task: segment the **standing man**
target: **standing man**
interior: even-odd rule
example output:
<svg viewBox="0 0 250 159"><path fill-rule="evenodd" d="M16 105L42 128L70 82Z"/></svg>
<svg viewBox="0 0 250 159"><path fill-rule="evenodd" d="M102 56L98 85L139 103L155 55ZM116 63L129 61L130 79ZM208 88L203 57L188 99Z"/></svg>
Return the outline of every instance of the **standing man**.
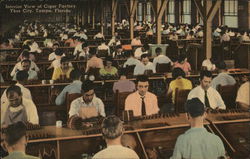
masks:
<svg viewBox="0 0 250 159"><path fill-rule="evenodd" d="M226 109L224 102L221 97L217 90L213 88L210 86L212 79L212 73L209 71L205 70L200 73L200 85L191 90L188 96L188 100L194 98L199 98L202 103L207 107L213 109Z"/></svg>
<svg viewBox="0 0 250 159"><path fill-rule="evenodd" d="M225 156L225 149L223 143L219 137L207 131L204 127L203 120L204 120L206 116L204 104L197 98L193 98L193 99L187 101L186 105L187 115L187 120L189 121L191 128L181 135L177 139L173 154L172 159L180 159L185 158L194 159L217 159Z"/></svg>
<svg viewBox="0 0 250 159"><path fill-rule="evenodd" d="M131 94L126 98L125 103L125 110L133 110L134 117L135 116L148 115L157 114L159 110L157 98L157 96L150 92L148 92L149 84L149 80L147 76L143 75L137 77L136 82L137 91Z"/></svg>
<svg viewBox="0 0 250 159"><path fill-rule="evenodd" d="M123 130L124 130L122 121L117 117L113 115L105 118L102 123L102 134L107 144L107 147L108 148L104 149L93 156L93 159L115 159L119 158L120 159L139 159L138 155L133 150L126 147L122 146L121 142L121 138L123 134Z"/></svg>

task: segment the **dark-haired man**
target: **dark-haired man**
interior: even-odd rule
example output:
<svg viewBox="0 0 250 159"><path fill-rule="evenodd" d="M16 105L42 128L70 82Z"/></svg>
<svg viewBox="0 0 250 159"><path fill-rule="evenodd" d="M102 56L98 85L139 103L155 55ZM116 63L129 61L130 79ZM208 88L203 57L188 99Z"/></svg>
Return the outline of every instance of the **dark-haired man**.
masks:
<svg viewBox="0 0 250 159"><path fill-rule="evenodd" d="M1 126L7 126L16 122L20 121L25 122L29 122L33 124L37 124L39 123L37 111L36 107L32 100L24 98L23 97L21 90L22 89L18 86L14 85L7 88L6 93L8 100L8 102L7 102L2 105L1 106Z"/></svg>
<svg viewBox="0 0 250 159"><path fill-rule="evenodd" d="M16 73L16 77L17 83L15 85L20 87L21 89L22 94L24 98L26 98L30 100L32 100L32 98L30 90L28 88L24 87L24 83L27 82L29 74L28 75L27 71L20 71ZM6 92L7 88L3 93L1 97L1 104L2 104L8 101L6 94Z"/></svg>
<svg viewBox="0 0 250 159"><path fill-rule="evenodd" d="M125 110L133 110L134 117L135 116L148 115L157 114L159 110L157 99L156 95L150 92L148 92L149 84L149 80L147 76L143 75L137 77L136 82L137 91L131 94L126 98L125 103Z"/></svg>
<svg viewBox="0 0 250 159"><path fill-rule="evenodd" d="M217 67L219 70L219 74L214 78L213 79L211 83L211 85L214 89L218 89L216 88L220 85L222 86L229 85L233 85L237 82L236 81L232 76L227 73L226 69L226 65L224 61L221 61L217 66Z"/></svg>
<svg viewBox="0 0 250 159"><path fill-rule="evenodd" d="M162 49L159 47L155 49L156 57L154 57L153 62L154 66L156 67L157 64L164 64L171 63L171 65L173 65L172 61L167 56L162 54Z"/></svg>
<svg viewBox="0 0 250 159"><path fill-rule="evenodd" d="M184 158L189 159L217 159L225 156L225 149L223 143L219 137L209 132L205 129L203 125L203 121L206 115L205 110L204 104L197 98L191 98L193 99L187 101L185 107L186 105L187 115L187 120L189 121L191 128L181 135L177 139L173 154L172 159L180 159Z"/></svg>
<svg viewBox="0 0 250 159"><path fill-rule="evenodd" d="M217 90L211 87L210 86L212 79L212 73L209 71L205 70L200 73L200 85L191 90L188 96L188 99L197 98L199 98L202 103L207 107L213 109L226 109L226 107L220 95L217 91Z"/></svg>
<svg viewBox="0 0 250 159"><path fill-rule="evenodd" d="M135 66L133 75L142 75L144 74L146 70L152 70L153 74L154 73L156 72L155 67L152 62L150 62L147 54L142 54L141 57L141 62L139 63Z"/></svg>
<svg viewBox="0 0 250 159"><path fill-rule="evenodd" d="M82 83L81 78L82 75L80 71L78 70L72 70L70 73L70 78L73 82L64 88L62 91L57 97L55 101L56 105L60 105L64 104L66 98L66 94L81 93L81 87Z"/></svg>
<svg viewBox="0 0 250 159"><path fill-rule="evenodd" d="M26 145L27 145L26 131L26 127L23 122L18 122L8 126L4 132L4 144L9 154L9 155L3 158L4 159L40 159L37 157L35 157L28 155L25 154Z"/></svg>
<svg viewBox="0 0 250 159"><path fill-rule="evenodd" d="M105 113L104 105L101 99L95 96L94 86L92 81L86 80L88 81L83 82L81 89L82 97L80 97L72 101L69 112L69 117L76 116L78 116L82 118L83 119L85 119L93 117L101 116L105 117L106 116Z"/></svg>
<svg viewBox="0 0 250 159"><path fill-rule="evenodd" d="M37 80L38 78L37 72L31 69L30 70L31 62L31 61L27 59L21 61L22 70L27 72L28 74L28 80ZM16 73L13 78L14 81L18 80L16 78L16 74L18 73Z"/></svg>
<svg viewBox="0 0 250 159"><path fill-rule="evenodd" d="M121 120L117 117L113 115L114 116L109 116L104 119L102 123L102 134L107 144L107 148L105 149L104 149L93 156L93 159L118 159L116 158L123 159L139 159L138 155L133 150L126 147L122 146L121 142L121 138L123 134L123 124Z"/></svg>
<svg viewBox="0 0 250 159"><path fill-rule="evenodd" d="M60 67L56 68L54 68L54 71L52 76L52 80L58 80L63 78L63 76L67 79L71 78L70 77L70 72L74 69L70 66L70 62L68 58L66 57L62 57L62 59L60 61L61 64Z"/></svg>

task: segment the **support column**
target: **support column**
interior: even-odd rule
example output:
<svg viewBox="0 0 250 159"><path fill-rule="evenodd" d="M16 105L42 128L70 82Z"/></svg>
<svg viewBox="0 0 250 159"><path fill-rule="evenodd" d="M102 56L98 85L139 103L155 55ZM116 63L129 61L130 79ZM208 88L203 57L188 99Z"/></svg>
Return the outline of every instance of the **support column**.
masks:
<svg viewBox="0 0 250 159"><path fill-rule="evenodd" d="M104 21L103 23L104 19L104 13L103 0L101 2L101 23L100 21L101 27L101 33L104 34Z"/></svg>
<svg viewBox="0 0 250 159"><path fill-rule="evenodd" d="M112 15L111 24L112 32L112 36L114 36L115 30L115 22L116 16L117 6L117 2L118 4L117 0L112 0Z"/></svg>
<svg viewBox="0 0 250 159"><path fill-rule="evenodd" d="M137 7L138 0L130 0L130 39L132 40L134 37L134 19L135 11Z"/></svg>
<svg viewBox="0 0 250 159"><path fill-rule="evenodd" d="M166 3L167 5L168 0L163 0L163 3L162 0L157 0L156 2L157 12L156 21L157 19L156 23L157 27L156 33L157 37L157 44L161 44L161 37L162 21L162 17L164 12L166 8Z"/></svg>

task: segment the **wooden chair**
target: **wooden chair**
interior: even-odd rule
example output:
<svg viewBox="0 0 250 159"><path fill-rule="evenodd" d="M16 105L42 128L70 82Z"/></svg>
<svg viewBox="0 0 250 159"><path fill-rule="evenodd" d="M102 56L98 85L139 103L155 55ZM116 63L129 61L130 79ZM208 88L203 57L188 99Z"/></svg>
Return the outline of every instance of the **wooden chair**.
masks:
<svg viewBox="0 0 250 159"><path fill-rule="evenodd" d="M66 108L67 114L69 112L70 108L71 102L77 98L82 96L82 94L81 93L77 93L69 94L67 92L66 97Z"/></svg>
<svg viewBox="0 0 250 159"><path fill-rule="evenodd" d="M115 97L114 101L115 107L115 113L118 117L122 117L122 113L125 109L125 101L128 95L132 93L133 92L124 92L120 93L117 89L115 94L114 98Z"/></svg>
<svg viewBox="0 0 250 159"><path fill-rule="evenodd" d="M175 112L177 113L181 113L185 112L184 106L186 101L187 101L187 99L188 95L191 90L189 89L182 90L177 88L176 87L175 94L175 100L174 98L175 104Z"/></svg>
<svg viewBox="0 0 250 159"><path fill-rule="evenodd" d="M235 85L229 85L223 86L219 85L217 88L217 89L221 96L227 108L235 108L236 106L236 102L235 102L236 100L238 87L236 83Z"/></svg>
<svg viewBox="0 0 250 159"><path fill-rule="evenodd" d="M156 68L156 72L158 73L162 73L171 72L171 63L165 63L161 64L157 63Z"/></svg>
<svg viewBox="0 0 250 159"><path fill-rule="evenodd" d="M88 73L87 72L88 76L93 75L94 75L95 79L99 79L100 77L100 68L89 68Z"/></svg>
<svg viewBox="0 0 250 159"><path fill-rule="evenodd" d="M134 76L133 75L134 69L136 65L128 65L130 66L126 66L125 70L128 77Z"/></svg>

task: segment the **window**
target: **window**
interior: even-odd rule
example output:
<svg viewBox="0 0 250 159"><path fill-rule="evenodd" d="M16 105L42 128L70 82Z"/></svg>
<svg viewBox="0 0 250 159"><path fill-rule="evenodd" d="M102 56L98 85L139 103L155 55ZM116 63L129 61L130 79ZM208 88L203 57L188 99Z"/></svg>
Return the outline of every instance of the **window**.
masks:
<svg viewBox="0 0 250 159"><path fill-rule="evenodd" d="M169 23L175 23L175 1L174 0L170 0L168 5L167 12L167 16L166 14Z"/></svg>
<svg viewBox="0 0 250 159"><path fill-rule="evenodd" d="M182 11L182 21L180 22L184 23L191 24L191 0L183 0Z"/></svg>
<svg viewBox="0 0 250 159"><path fill-rule="evenodd" d="M138 3L137 10L137 20L140 22L142 22L142 12L143 6L142 8L142 3Z"/></svg>
<svg viewBox="0 0 250 159"><path fill-rule="evenodd" d="M224 3L224 25L226 25L230 27L234 27L237 28L238 26L238 0L225 0Z"/></svg>
<svg viewBox="0 0 250 159"><path fill-rule="evenodd" d="M151 6L150 2L147 2L146 9L146 20L151 22Z"/></svg>

